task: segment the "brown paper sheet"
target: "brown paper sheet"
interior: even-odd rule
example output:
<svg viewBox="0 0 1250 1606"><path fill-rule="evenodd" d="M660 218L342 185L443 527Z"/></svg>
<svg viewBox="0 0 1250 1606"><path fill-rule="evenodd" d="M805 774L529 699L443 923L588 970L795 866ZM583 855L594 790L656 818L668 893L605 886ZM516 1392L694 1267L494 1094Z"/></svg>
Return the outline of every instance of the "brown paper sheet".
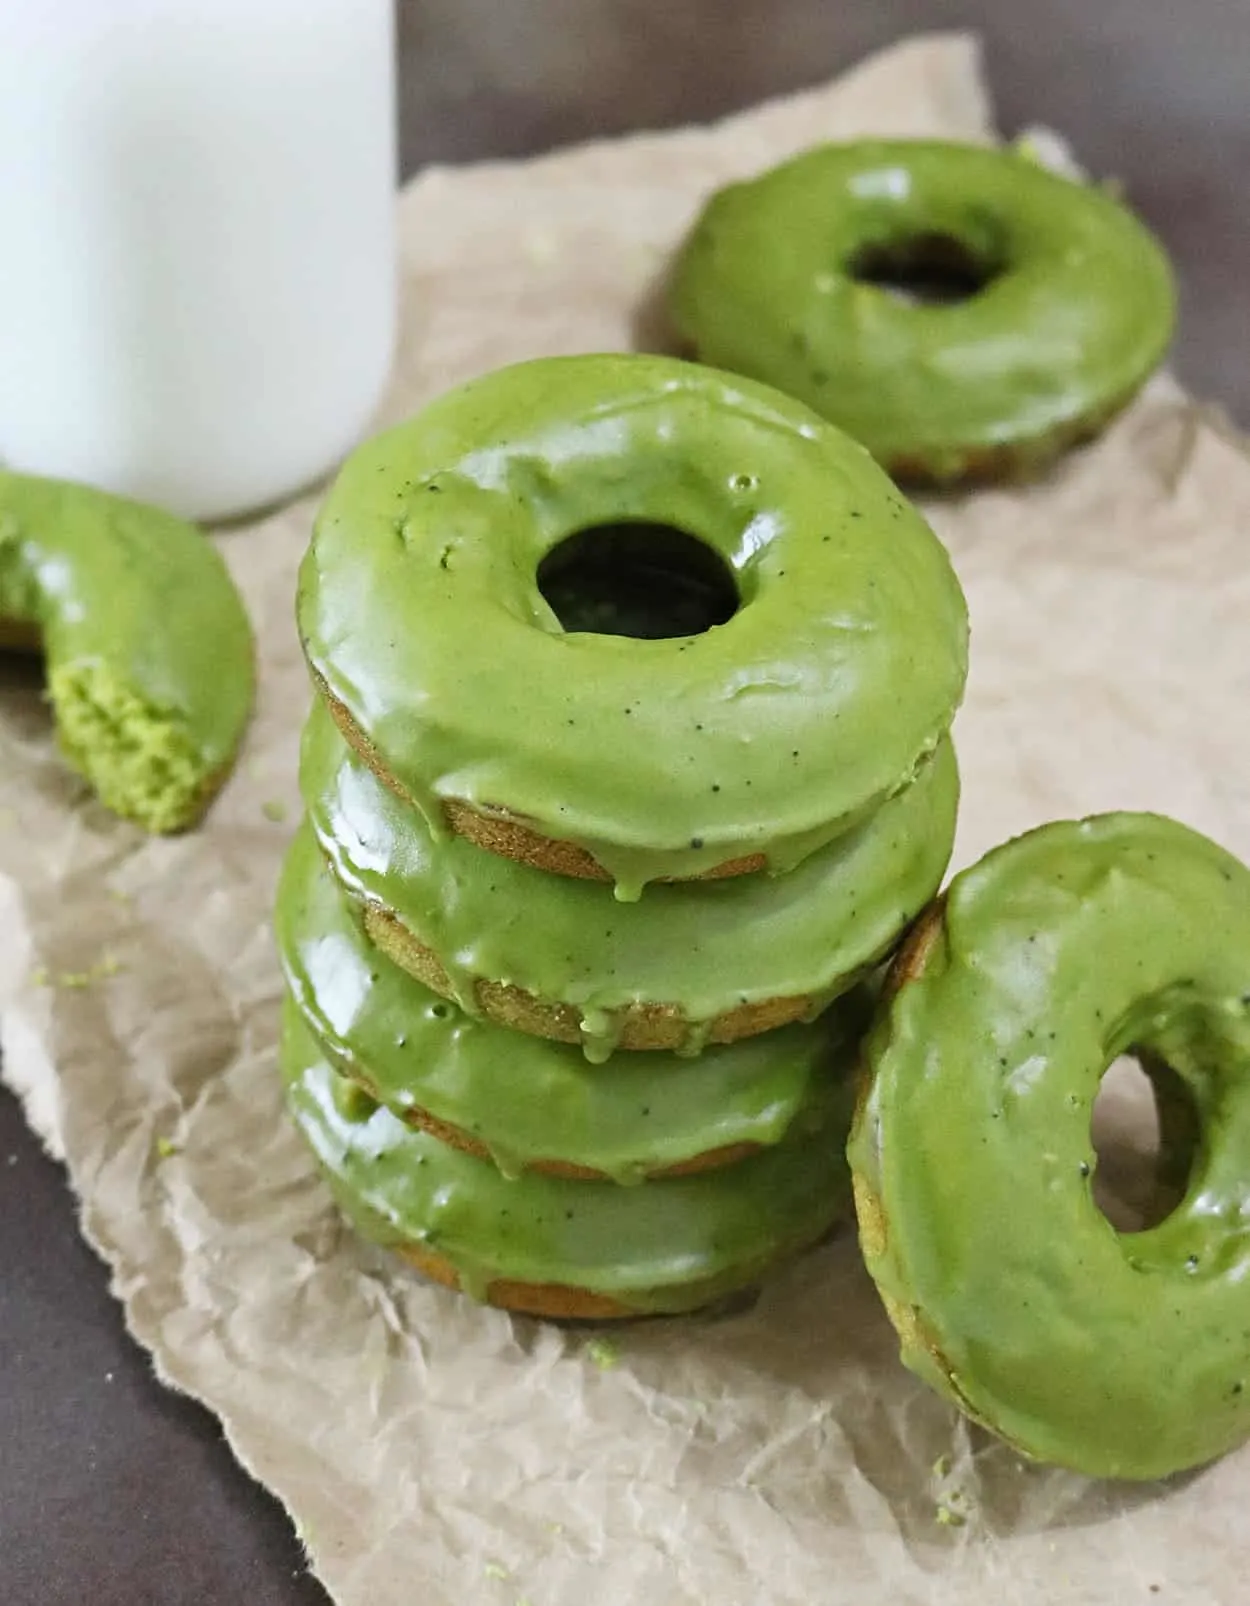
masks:
<svg viewBox="0 0 1250 1606"><path fill-rule="evenodd" d="M239 1458L286 1502L340 1605L659 1606L855 1602L862 1606L1115 1606L1152 1600L1198 1606L1240 1600L1250 1453L1168 1486L1114 1487L1031 1466L967 1427L904 1372L849 1232L768 1286L753 1310L723 1319L641 1324L617 1336L615 1364L579 1334L509 1318L427 1285L346 1235L281 1111L273 1062L279 981L267 920L279 858L296 820L295 744L308 696L292 624L293 577L316 501L312 497L223 541L262 641L261 703L241 767L201 831L178 841L146 841L86 799L55 758L34 677L0 680L0 1004L4 1073L74 1182L86 1235L110 1264L129 1325L165 1379L218 1412ZM1109 436L1035 489L948 500L930 509L967 586L974 629L972 684L957 730L966 782L958 862L1041 819L1124 805L1169 811L1250 857L1250 557L1250 464L1164 379ZM867 132L985 137L989 123L974 45L958 37L905 43L833 85L704 129L594 145L531 162L427 173L402 198L407 323L391 415L470 375L525 355L624 347L664 259L708 190L823 137Z"/></svg>

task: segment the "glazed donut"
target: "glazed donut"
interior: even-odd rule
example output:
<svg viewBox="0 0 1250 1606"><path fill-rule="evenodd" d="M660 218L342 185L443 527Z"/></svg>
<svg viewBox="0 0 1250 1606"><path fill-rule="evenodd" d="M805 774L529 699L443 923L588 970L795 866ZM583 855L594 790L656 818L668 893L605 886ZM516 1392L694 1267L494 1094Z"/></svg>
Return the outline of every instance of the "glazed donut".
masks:
<svg viewBox="0 0 1250 1606"><path fill-rule="evenodd" d="M576 1048L515 1032L470 1017L413 981L371 946L321 859L306 825L288 850L274 914L279 955L292 1002L333 1068L404 1119L461 1150L492 1161L508 1177L530 1169L552 1175L628 1183L730 1164L787 1136L845 1118L852 1045L864 1024L864 1000L857 994L809 1026L793 1026L729 1048L711 1049L689 1064L661 1054L625 1055L608 1068L593 1068Z"/></svg>
<svg viewBox="0 0 1250 1606"><path fill-rule="evenodd" d="M1132 398L1166 351L1175 321L1175 292L1168 258L1150 233L1106 191L1050 173L1021 152L939 142L895 140L825 145L712 197L678 255L668 301L675 327L703 361L765 381L802 400L861 441L897 479L940 482L1031 473L1069 445L1094 435ZM962 281L963 297L941 304L909 302L889 293L882 282L929 272Z"/></svg>
<svg viewBox="0 0 1250 1606"><path fill-rule="evenodd" d="M65 756L110 809L153 832L180 831L198 818L229 772L249 717L254 689L252 637L246 613L218 551L195 527L157 509L78 485L0 472L0 646L43 651L58 741Z"/></svg>
<svg viewBox="0 0 1250 1606"><path fill-rule="evenodd" d="M362 446L347 462L324 503L300 574L298 620L312 674L344 733L378 774L420 809L435 832L460 831L484 846L559 873L608 875L626 900L651 880L793 865L905 787L947 731L965 685L966 603L943 547L863 450L799 404L756 384L662 357L609 355L543 359L493 373L440 398L415 419ZM672 578L681 604L656 640L603 632L615 612L611 595L575 618L568 575L598 551L610 570L641 566L621 589L668 609L667 563L681 550L698 572ZM543 585L574 623L564 626Z"/></svg>
<svg viewBox="0 0 1250 1606"><path fill-rule="evenodd" d="M849 1181L842 1155L850 1099L839 1122L796 1136L730 1167L624 1188L611 1182L571 1181L531 1172L510 1181L493 1166L406 1124L383 1105L375 1105L330 1068L293 1008L284 1019L282 1063L291 1115L319 1163L341 1208L365 1236L399 1250L428 1275L487 1302L539 1315L598 1318L693 1310L753 1283L772 1265L817 1242L848 1208Z"/></svg>
<svg viewBox="0 0 1250 1606"><path fill-rule="evenodd" d="M866 1042L867 1075L849 1147L862 1247L912 1369L1023 1454L1093 1475L1150 1480L1207 1462L1250 1436L1250 1242L1245 1225L1250 1156L1250 870L1204 837L1157 815L1114 814L1044 827L1002 847L957 878L900 955L889 1001ZM1159 1225L1119 1234L1093 1203L1090 1114L1103 1072L1120 1054L1133 1052L1167 1065L1188 1091L1199 1137L1179 1204Z"/></svg>
<svg viewBox="0 0 1250 1606"><path fill-rule="evenodd" d="M954 834L959 782L951 743L945 739L912 785L865 822L818 851L785 876L759 875L652 888L638 904L619 904L604 885L550 874L488 853L456 837L435 841L414 810L381 783L340 738L324 709L314 708L304 732L300 785L314 830L335 877L361 903L364 926L377 946L426 986L501 1025L582 1046L589 1057L602 1060L615 1048L696 1051L708 1042L727 1043L812 1015L890 952L912 919L936 891L948 862Z"/></svg>

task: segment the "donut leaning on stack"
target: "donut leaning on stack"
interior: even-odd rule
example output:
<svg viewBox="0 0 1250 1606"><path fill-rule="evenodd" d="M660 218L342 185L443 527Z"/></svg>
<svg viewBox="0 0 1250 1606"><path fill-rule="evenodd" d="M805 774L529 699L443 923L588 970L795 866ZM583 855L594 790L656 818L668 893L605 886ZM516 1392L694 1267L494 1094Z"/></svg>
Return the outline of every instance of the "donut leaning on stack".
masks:
<svg viewBox="0 0 1250 1606"><path fill-rule="evenodd" d="M966 605L941 545L863 450L801 405L757 384L661 357L609 356L536 360L469 383L355 453L327 497L301 574L298 623L318 698L305 734L300 777L309 816L290 852L279 897L277 934L288 986L282 1055L291 1110L348 1215L434 1278L518 1311L594 1318L697 1308L820 1238L847 1205L848 1070L863 1019L857 982L874 971L939 885L951 850L958 785L948 733L966 675Z"/></svg>

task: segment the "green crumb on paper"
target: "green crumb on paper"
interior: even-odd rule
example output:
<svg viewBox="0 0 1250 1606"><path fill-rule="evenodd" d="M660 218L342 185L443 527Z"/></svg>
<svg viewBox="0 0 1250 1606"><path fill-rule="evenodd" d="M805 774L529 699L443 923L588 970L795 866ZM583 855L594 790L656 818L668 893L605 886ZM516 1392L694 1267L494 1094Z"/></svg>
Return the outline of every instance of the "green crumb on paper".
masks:
<svg viewBox="0 0 1250 1606"><path fill-rule="evenodd" d="M485 1576L489 1579L500 1581L507 1581L511 1576L509 1570L499 1562L491 1561L485 1564L483 1570Z"/></svg>
<svg viewBox="0 0 1250 1606"><path fill-rule="evenodd" d="M83 972L66 972L56 977L57 985L69 989L78 989L91 987L100 981L116 976L123 968L121 962L111 953L106 952L91 966Z"/></svg>
<svg viewBox="0 0 1250 1606"><path fill-rule="evenodd" d="M940 1480L948 1476L951 1470L951 1458L947 1455L940 1455L934 1463L932 1469L933 1475Z"/></svg>
<svg viewBox="0 0 1250 1606"><path fill-rule="evenodd" d="M167 1136L158 1136L155 1142L155 1150L159 1159L167 1159L182 1152L180 1146Z"/></svg>
<svg viewBox="0 0 1250 1606"><path fill-rule="evenodd" d="M554 261L560 253L557 239L548 230L535 226L531 226L525 230L523 237L523 250L528 260L536 264L544 264Z"/></svg>
<svg viewBox="0 0 1250 1606"><path fill-rule="evenodd" d="M1012 150L1022 158L1039 166L1047 166L1042 148L1039 142L1032 134L1021 134L1012 144Z"/></svg>
<svg viewBox="0 0 1250 1606"><path fill-rule="evenodd" d="M528 1596L518 1596L515 1602L515 1606L533 1606L532 1602Z"/></svg>
<svg viewBox="0 0 1250 1606"><path fill-rule="evenodd" d="M610 1370L620 1363L620 1354L616 1344L609 1338L602 1337L591 1340L586 1346L585 1353L590 1361L602 1371Z"/></svg>
<svg viewBox="0 0 1250 1606"><path fill-rule="evenodd" d="M935 1519L940 1526L951 1528L961 1528L968 1522L968 1497L962 1488L953 1488L939 1495L936 1502ZM935 1470L944 1461L949 1468L949 1459L943 1456L935 1466Z"/></svg>
<svg viewBox="0 0 1250 1606"><path fill-rule="evenodd" d="M66 990L83 990L120 973L124 967L119 959L107 951L88 970L52 972L45 966L36 967L31 973L31 984L40 987L53 987Z"/></svg>
<svg viewBox="0 0 1250 1606"><path fill-rule="evenodd" d="M266 819L274 823L282 823L287 819L288 813L287 805L282 800L266 800L261 807L262 813Z"/></svg>

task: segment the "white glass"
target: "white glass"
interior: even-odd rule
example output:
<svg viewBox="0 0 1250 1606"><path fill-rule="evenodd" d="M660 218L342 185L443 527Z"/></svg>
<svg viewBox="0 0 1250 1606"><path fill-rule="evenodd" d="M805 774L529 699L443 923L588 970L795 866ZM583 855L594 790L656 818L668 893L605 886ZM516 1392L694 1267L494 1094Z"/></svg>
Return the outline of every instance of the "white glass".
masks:
<svg viewBox="0 0 1250 1606"><path fill-rule="evenodd" d="M71 478L159 503L190 517L212 519L257 509L307 485L333 466L366 428L390 367L396 323L394 22L390 0L0 0L0 458L14 468Z"/></svg>

